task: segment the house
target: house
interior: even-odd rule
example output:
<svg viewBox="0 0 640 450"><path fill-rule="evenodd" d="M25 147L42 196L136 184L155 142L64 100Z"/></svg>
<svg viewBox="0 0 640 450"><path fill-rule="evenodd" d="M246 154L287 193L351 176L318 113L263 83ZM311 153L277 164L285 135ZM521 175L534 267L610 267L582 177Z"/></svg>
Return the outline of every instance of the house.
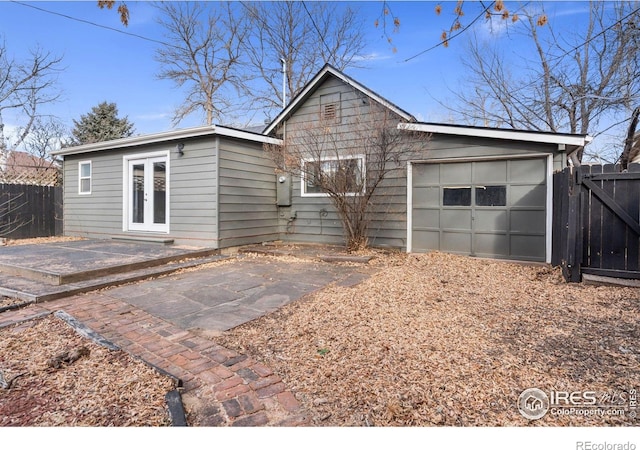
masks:
<svg viewBox="0 0 640 450"><path fill-rule="evenodd" d="M396 130L407 135L407 145L422 145L418 152L408 151L400 163L402 167L380 185L372 202L373 219L368 231L371 245L399 248L413 253L434 250L490 257L550 262L551 256L552 173L567 166L567 155L585 146L588 136L461 126L418 122L413 116L350 77L327 64L261 133L220 126L206 126L65 148L55 153L64 159L64 231L68 235L102 238L146 239L220 248L275 240L337 244L345 242L342 226L328 197L307 177L279 172L264 148L285 147L297 131L322 127L349 152L350 176L367 177L367 162L358 152L359 141L353 138L352 121L382 111ZM337 156L329 155L319 164L329 170Z"/></svg>

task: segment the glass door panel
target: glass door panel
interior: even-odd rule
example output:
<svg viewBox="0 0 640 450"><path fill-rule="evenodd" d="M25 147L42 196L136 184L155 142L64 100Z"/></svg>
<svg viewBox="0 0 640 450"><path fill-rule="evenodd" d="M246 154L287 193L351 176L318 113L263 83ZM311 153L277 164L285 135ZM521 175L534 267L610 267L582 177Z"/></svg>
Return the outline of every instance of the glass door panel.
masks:
<svg viewBox="0 0 640 450"><path fill-rule="evenodd" d="M130 160L128 165L129 173L128 183L129 195L128 222L129 230L136 231L159 231L168 232L167 189L167 157L142 158Z"/></svg>

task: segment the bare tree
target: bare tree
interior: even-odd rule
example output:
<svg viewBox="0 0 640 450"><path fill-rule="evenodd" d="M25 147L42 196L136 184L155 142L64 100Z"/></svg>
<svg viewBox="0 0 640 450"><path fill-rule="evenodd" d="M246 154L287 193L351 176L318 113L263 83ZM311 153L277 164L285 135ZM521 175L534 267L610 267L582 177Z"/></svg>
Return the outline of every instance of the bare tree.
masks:
<svg viewBox="0 0 640 450"><path fill-rule="evenodd" d="M168 45L158 50L155 59L162 65L158 78L171 80L180 88L186 88L185 100L175 111L174 124L178 123L193 112L200 111L204 112L206 124L211 124L216 120L228 115L235 109L240 110L242 106L233 92L242 86L244 78L239 66L241 62L241 49L248 33L247 20L235 11L236 6L230 3L198 2L164 2L157 5L162 14L158 21L165 28Z"/></svg>
<svg viewBox="0 0 640 450"><path fill-rule="evenodd" d="M282 108L284 94L289 100L303 89L309 80L327 63L342 71L346 68L356 66L361 60L362 53L365 46L362 17L357 11L350 8L338 10L335 4L324 2L277 1L242 3L251 22L251 38L245 41L244 51L248 60L248 69L256 82L249 87L249 94L253 100L256 109L263 109L268 117ZM282 88L282 60L285 67L285 93Z"/></svg>
<svg viewBox="0 0 640 450"><path fill-rule="evenodd" d="M373 100L366 105L354 108L354 112L345 115L345 122L337 125L333 119L298 124L288 123L283 145L265 144L265 151L271 156L279 170L302 178L306 193L322 193L328 196L342 223L348 251L356 251L367 247L369 226L374 217L374 209L386 200L386 188L382 188L384 180L405 170L407 160L425 151L428 137L398 130L399 117Z"/></svg>
<svg viewBox="0 0 640 450"><path fill-rule="evenodd" d="M636 26L640 13L634 4L626 2L589 2L589 19L583 30L564 30L557 35L552 26L539 28L536 15L526 15L518 22L525 25L524 34L530 38L531 48L523 53L532 56L521 77L517 77L508 70L515 63L494 47L483 46L477 39L471 41L465 63L469 86L474 87L457 93L459 106L452 108L464 120L471 123L534 130L598 135L605 130L599 127L601 119L616 113L625 113L640 95L639 63L638 52L640 35ZM520 53L521 62L528 59ZM578 153L576 163L583 158Z"/></svg>
<svg viewBox="0 0 640 450"><path fill-rule="evenodd" d="M33 125L41 115L40 109L45 104L56 101L60 93L54 88L57 72L61 69L60 64L62 59L40 49L33 50L28 58L23 62L19 62L9 56L5 43L3 40L0 44L0 162L6 158L8 152L13 150L22 144L32 130ZM18 133L10 142L5 130L3 116L6 111L15 111L23 120Z"/></svg>

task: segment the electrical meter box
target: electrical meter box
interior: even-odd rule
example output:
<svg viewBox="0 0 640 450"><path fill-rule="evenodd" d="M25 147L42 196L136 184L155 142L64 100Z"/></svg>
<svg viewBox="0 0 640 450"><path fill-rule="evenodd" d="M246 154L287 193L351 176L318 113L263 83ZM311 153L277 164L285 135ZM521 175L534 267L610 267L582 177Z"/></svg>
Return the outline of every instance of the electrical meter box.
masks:
<svg viewBox="0 0 640 450"><path fill-rule="evenodd" d="M277 189L276 193L277 199L277 206L291 206L292 187L291 182L291 176L288 174L276 174L276 181Z"/></svg>

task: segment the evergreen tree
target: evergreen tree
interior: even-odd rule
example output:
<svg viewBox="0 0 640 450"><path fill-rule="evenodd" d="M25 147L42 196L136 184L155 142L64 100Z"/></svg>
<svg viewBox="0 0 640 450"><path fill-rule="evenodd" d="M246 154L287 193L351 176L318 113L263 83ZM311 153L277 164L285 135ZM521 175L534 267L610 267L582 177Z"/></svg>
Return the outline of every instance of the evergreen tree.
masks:
<svg viewBox="0 0 640 450"><path fill-rule="evenodd" d="M72 145L78 145L87 144L121 138L130 137L134 132L134 125L130 123L127 117L122 118L118 118L118 111L115 103L103 102L92 108L91 112L85 115L82 115L79 121L73 120L74 124L74 128L72 131Z"/></svg>

